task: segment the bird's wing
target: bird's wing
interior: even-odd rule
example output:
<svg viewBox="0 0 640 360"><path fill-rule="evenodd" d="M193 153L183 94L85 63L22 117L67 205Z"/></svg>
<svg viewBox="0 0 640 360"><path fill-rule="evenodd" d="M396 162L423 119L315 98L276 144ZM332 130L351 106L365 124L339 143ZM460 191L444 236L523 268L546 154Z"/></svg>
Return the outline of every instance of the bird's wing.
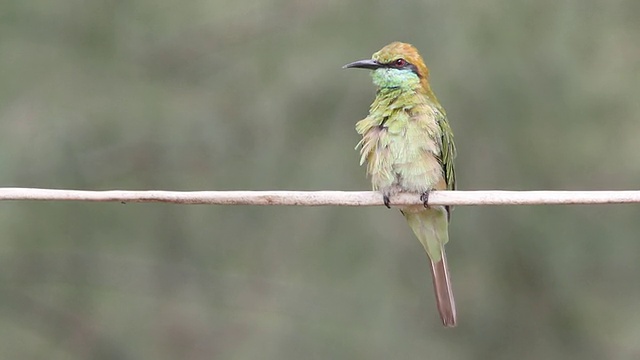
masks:
<svg viewBox="0 0 640 360"><path fill-rule="evenodd" d="M447 185L447 190L456 190L456 180L454 163L454 159L456 155L456 150L453 137L453 133L447 121L446 115L443 110L438 117L438 123L442 134L441 141L442 148L441 149L440 159L439 159L443 169L444 175Z"/></svg>
<svg viewBox="0 0 640 360"><path fill-rule="evenodd" d="M453 137L453 133L449 125L446 117L446 113L443 110L439 112L438 121L441 132L441 153L439 158L443 171L447 187L447 190L456 190L456 179L454 161L456 154L456 150ZM451 212L454 208L451 206L446 206L447 214L447 219L450 220Z"/></svg>

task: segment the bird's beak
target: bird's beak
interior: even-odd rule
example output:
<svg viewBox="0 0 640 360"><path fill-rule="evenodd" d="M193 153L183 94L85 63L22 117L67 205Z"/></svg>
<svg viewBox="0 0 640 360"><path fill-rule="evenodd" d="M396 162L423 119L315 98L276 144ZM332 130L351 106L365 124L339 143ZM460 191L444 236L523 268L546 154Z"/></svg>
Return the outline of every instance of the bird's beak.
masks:
<svg viewBox="0 0 640 360"><path fill-rule="evenodd" d="M383 66L378 62L374 60L370 59L364 59L366 60L361 60L350 63L343 66L343 68L359 68L375 70Z"/></svg>

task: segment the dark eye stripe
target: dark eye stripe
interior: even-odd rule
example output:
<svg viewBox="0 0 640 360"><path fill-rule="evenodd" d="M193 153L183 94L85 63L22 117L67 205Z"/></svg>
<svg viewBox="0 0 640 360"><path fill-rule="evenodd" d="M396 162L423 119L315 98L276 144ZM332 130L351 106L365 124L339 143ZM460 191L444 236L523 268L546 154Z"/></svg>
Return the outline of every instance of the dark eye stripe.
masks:
<svg viewBox="0 0 640 360"><path fill-rule="evenodd" d="M405 64L405 68L408 68L413 72L420 77L421 77L420 72L419 74L417 67L413 64L409 63L408 62L406 66Z"/></svg>
<svg viewBox="0 0 640 360"><path fill-rule="evenodd" d="M385 64L384 64L386 68L403 69L409 69L414 73L420 77L421 77L420 73L418 71L417 67L413 64L405 60L404 59L405 64L404 65L400 67L396 66L397 59L393 61Z"/></svg>

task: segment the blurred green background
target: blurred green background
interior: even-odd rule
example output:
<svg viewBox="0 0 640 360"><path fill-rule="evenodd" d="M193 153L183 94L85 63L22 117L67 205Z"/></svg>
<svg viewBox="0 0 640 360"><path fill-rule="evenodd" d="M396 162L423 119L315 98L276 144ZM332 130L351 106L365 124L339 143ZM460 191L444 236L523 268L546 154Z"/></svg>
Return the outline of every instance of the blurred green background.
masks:
<svg viewBox="0 0 640 360"><path fill-rule="evenodd" d="M0 186L82 189L248 190L369 190L370 184L358 162L354 123L366 115L375 90L366 71L342 71L342 64L364 58L397 39L417 45L431 70L431 84L448 113L458 146L457 170L460 189L560 190L635 189L640 182L640 4L637 0L441 1L371 2L276 0L255 1L99 0L10 0L0 3ZM0 359L567 359L638 358L640 354L640 207L631 205L603 206L458 207L453 214L448 252L461 324L454 330L442 328L436 311L426 256L399 213L382 208L202 206L21 201L0 203Z"/></svg>

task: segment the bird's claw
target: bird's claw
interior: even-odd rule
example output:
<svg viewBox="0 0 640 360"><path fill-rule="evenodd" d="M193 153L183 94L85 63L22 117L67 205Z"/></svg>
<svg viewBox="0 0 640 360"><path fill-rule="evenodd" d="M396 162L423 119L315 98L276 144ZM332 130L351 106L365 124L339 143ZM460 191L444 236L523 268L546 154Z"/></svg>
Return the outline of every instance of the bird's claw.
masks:
<svg viewBox="0 0 640 360"><path fill-rule="evenodd" d="M421 194L420 199L423 203L423 205L425 208L429 208L429 203L428 205L430 191L426 191Z"/></svg>
<svg viewBox="0 0 640 360"><path fill-rule="evenodd" d="M388 195L383 195L383 201L385 206L389 209L391 209L390 204L390 199Z"/></svg>

